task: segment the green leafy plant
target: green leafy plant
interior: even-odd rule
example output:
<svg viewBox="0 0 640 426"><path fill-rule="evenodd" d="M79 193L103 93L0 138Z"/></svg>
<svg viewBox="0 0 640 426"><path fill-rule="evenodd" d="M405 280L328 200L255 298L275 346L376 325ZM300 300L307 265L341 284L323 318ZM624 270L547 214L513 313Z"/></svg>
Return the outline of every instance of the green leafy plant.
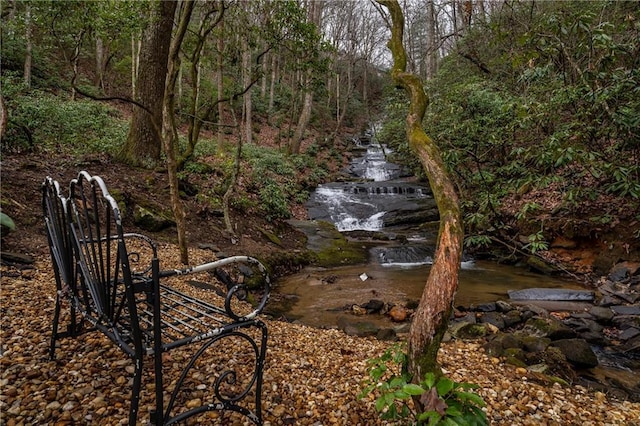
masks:
<svg viewBox="0 0 640 426"><path fill-rule="evenodd" d="M407 357L400 345L395 345L390 348L380 357L369 360L370 367L369 376L364 388L359 397L364 398L373 393L378 396L375 402L375 407L382 419L396 421L406 419L413 425L489 425L486 414L481 408L486 405L482 398L471 390L479 388L476 384L456 382L444 376L437 377L433 372L426 373L424 378L418 383L411 383L411 378L406 370ZM414 398L418 399L424 411L418 412L413 402Z"/></svg>
<svg viewBox="0 0 640 426"><path fill-rule="evenodd" d="M534 213L540 210L542 208L541 207L538 203L534 202L526 202L522 207L515 215L516 219L521 220Z"/></svg>
<svg viewBox="0 0 640 426"><path fill-rule="evenodd" d="M16 227L15 223L14 222L11 218L11 217L2 212L0 212L0 226L6 228L10 231L15 231Z"/></svg>
<svg viewBox="0 0 640 426"><path fill-rule="evenodd" d="M487 235L471 235L466 237L464 241L464 246L468 248L477 247L489 247L491 243L491 238Z"/></svg>
<svg viewBox="0 0 640 426"><path fill-rule="evenodd" d="M536 233L528 236L528 243L522 248L528 250L533 254L539 251L544 251L548 249L548 244L545 240L542 229Z"/></svg>

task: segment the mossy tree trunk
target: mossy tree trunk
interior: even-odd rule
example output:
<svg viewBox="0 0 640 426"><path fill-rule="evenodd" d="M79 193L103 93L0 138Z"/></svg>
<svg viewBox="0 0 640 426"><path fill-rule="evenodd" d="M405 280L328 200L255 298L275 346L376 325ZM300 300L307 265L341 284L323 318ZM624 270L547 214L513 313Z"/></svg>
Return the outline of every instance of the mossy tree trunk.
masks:
<svg viewBox="0 0 640 426"><path fill-rule="evenodd" d="M171 41L168 57L168 64L162 108L162 140L165 153L169 180L171 204L177 228L177 236L181 260L183 264L188 264L188 256L186 236L186 215L179 195L178 162L177 156L178 150L178 144L177 125L174 114L176 91L176 84L180 67L180 49L184 40L194 7L194 2L190 0L184 0L181 7L176 31Z"/></svg>
<svg viewBox="0 0 640 426"><path fill-rule="evenodd" d="M437 354L451 314L453 301L458 285L458 276L461 259L463 238L464 234L458 198L455 188L446 168L438 147L422 128L422 122L428 101L421 81L417 76L406 72L407 57L403 44L404 17L397 0L377 0L379 4L385 6L390 13L392 26L392 34L388 44L393 56L392 76L395 83L406 91L410 99L410 106L406 121L406 132L410 146L419 158L429 180L440 215L440 225L438 239L434 261L411 326L408 341L408 368L415 381L421 380L428 371L439 373Z"/></svg>

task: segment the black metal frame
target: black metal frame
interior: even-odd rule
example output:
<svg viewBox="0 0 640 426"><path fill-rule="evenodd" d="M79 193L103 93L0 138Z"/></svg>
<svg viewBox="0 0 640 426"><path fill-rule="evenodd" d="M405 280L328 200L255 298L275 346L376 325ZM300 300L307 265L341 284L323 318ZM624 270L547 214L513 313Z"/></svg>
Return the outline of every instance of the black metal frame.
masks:
<svg viewBox="0 0 640 426"><path fill-rule="evenodd" d="M207 411L234 411L242 414L256 424L262 424L261 391L267 344L267 327L258 317L269 298L270 282L267 271L259 261L247 256L235 256L188 268L160 271L156 244L144 235L123 232L120 209L101 178L82 171L70 184L68 198L63 195L58 182L47 176L42 186L44 217L57 288L50 353L54 359L56 342L61 337L74 336L88 330L85 321L104 334L133 359L135 366L129 418L129 424L134 425L137 419L145 355L153 357L156 395L151 421L155 424L172 424ZM176 414L172 414L190 371L205 352L214 345L236 342L238 338L245 343L253 363L247 378L234 394L228 396L223 389L243 374L233 367L222 371L213 385L214 400ZM214 272L217 279L227 290L224 307L218 307L188 295L160 282L165 278L205 271ZM164 394L162 353L191 344L198 344L171 393L168 405L164 408L163 399ZM66 332L58 332L62 301L67 299L70 309L70 321ZM259 297L254 306L243 302L251 292ZM255 409L248 408L247 402L255 403Z"/></svg>

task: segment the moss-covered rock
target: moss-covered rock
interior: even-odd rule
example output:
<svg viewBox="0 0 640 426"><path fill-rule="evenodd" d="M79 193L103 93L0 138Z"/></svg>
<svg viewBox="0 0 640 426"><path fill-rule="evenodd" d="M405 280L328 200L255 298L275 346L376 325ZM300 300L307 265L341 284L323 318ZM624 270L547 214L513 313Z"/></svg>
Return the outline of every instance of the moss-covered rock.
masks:
<svg viewBox="0 0 640 426"><path fill-rule="evenodd" d="M590 345L583 339L563 339L551 343L551 347L557 347L569 362L579 368L591 368L598 365L598 360Z"/></svg>
<svg viewBox="0 0 640 426"><path fill-rule="evenodd" d="M527 320L522 332L529 335L539 337L547 337L553 340L557 340L577 337L575 331L560 321L552 317L547 318L535 317Z"/></svg>
<svg viewBox="0 0 640 426"><path fill-rule="evenodd" d="M147 208L140 206L136 206L134 213L134 223L142 229L151 232L157 232L172 226L175 226L175 222L161 213L155 212Z"/></svg>
<svg viewBox="0 0 640 426"><path fill-rule="evenodd" d="M519 367L526 367L527 365L525 361L526 358L525 353L521 348L509 348L504 350L504 354L503 354L506 363Z"/></svg>
<svg viewBox="0 0 640 426"><path fill-rule="evenodd" d="M490 333L489 329L489 325L487 323L475 324L469 324L469 323L462 326L455 331L455 336L461 339L466 339L464 340L473 339L477 339L485 336Z"/></svg>

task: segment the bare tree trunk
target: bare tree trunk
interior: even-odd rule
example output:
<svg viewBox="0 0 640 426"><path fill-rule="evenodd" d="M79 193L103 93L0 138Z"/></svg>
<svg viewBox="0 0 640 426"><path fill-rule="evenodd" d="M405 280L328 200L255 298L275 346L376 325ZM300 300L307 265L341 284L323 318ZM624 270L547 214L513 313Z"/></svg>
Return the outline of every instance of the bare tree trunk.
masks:
<svg viewBox="0 0 640 426"><path fill-rule="evenodd" d="M309 89L307 89L304 94L304 99L301 113L291 141L289 145L288 152L291 154L298 154L300 151L300 145L307 127L310 120L313 103L313 92ZM311 84L311 72L310 69L307 73L307 77L305 80L307 84Z"/></svg>
<svg viewBox="0 0 640 426"><path fill-rule="evenodd" d="M220 23L220 32L216 41L217 56L216 61L216 84L218 108L218 120L219 124L223 124L224 106L222 100L224 96L223 72L224 54L224 19ZM222 125L219 125L217 134L218 146L223 142L223 136Z"/></svg>
<svg viewBox="0 0 640 426"><path fill-rule="evenodd" d="M438 44L436 40L436 18L434 0L427 0L426 22L427 30L426 76L427 80L434 77L437 71L438 53Z"/></svg>
<svg viewBox="0 0 640 426"><path fill-rule="evenodd" d="M463 237L463 229L458 197L438 148L425 132L421 124L425 113L428 100L419 77L406 72L406 53L402 43L404 18L397 0L376 0L387 8L392 18L392 34L388 45L393 55L392 77L397 84L405 89L410 99L410 108L406 120L406 131L410 146L419 158L429 180L440 215L440 225L437 246L433 264L411 326L408 341L408 369L415 381L421 380L428 371L440 373L437 361L437 353L443 336L446 331L458 282L458 276L461 258Z"/></svg>
<svg viewBox="0 0 640 426"><path fill-rule="evenodd" d="M138 75L139 63L140 52L141 46L141 39L136 39L132 34L131 39L131 54L132 58L131 63L131 95L133 99L137 99L137 87L136 83Z"/></svg>
<svg viewBox="0 0 640 426"><path fill-rule="evenodd" d="M268 64L269 55L272 55L268 53L264 59L262 65L262 75L261 82L260 97L263 102L265 101L266 95L267 86Z"/></svg>
<svg viewBox="0 0 640 426"><path fill-rule="evenodd" d="M298 154L300 150L300 145L307 127L310 120L313 104L313 96L312 83L313 75L311 70L308 70L305 75L304 87L305 87L303 106L293 137L289 145L289 153L294 154ZM309 2L307 15L309 20L320 27L320 21L323 4L321 0L316 0Z"/></svg>
<svg viewBox="0 0 640 426"><path fill-rule="evenodd" d="M252 143L252 89L250 88L243 94L243 122L245 139L246 143ZM251 54L250 47L244 38L242 44L242 75L243 87L248 87L251 83Z"/></svg>
<svg viewBox="0 0 640 426"><path fill-rule="evenodd" d="M0 139L2 139L3 138L6 131L7 124L8 120L8 115L6 107L2 93L0 93Z"/></svg>
<svg viewBox="0 0 640 426"><path fill-rule="evenodd" d="M223 197L223 210L225 226L226 231L231 235L236 235L231 220L230 208L229 206L231 197L235 191L240 170L240 163L242 155L243 138L242 131L237 124L234 106L231 104L231 108L234 125L239 129L238 134L238 139L234 161L234 165L231 182Z"/></svg>
<svg viewBox="0 0 640 426"><path fill-rule="evenodd" d="M31 86L32 55L32 32L31 11L31 7L29 2L25 2L25 37L26 47L24 65L24 74L23 74L25 86L29 89Z"/></svg>
<svg viewBox="0 0 640 426"><path fill-rule="evenodd" d="M97 36L95 42L96 40L96 68L95 83L96 87L104 92L105 88L104 79L107 52L106 51L103 40L100 36Z"/></svg>
<svg viewBox="0 0 640 426"><path fill-rule="evenodd" d="M274 106L275 92L275 87L276 81L278 77L279 72L278 65L279 64L278 59L278 55L274 53L271 55L272 59L271 72L271 78L269 91L268 112L268 120L270 120L271 114Z"/></svg>

